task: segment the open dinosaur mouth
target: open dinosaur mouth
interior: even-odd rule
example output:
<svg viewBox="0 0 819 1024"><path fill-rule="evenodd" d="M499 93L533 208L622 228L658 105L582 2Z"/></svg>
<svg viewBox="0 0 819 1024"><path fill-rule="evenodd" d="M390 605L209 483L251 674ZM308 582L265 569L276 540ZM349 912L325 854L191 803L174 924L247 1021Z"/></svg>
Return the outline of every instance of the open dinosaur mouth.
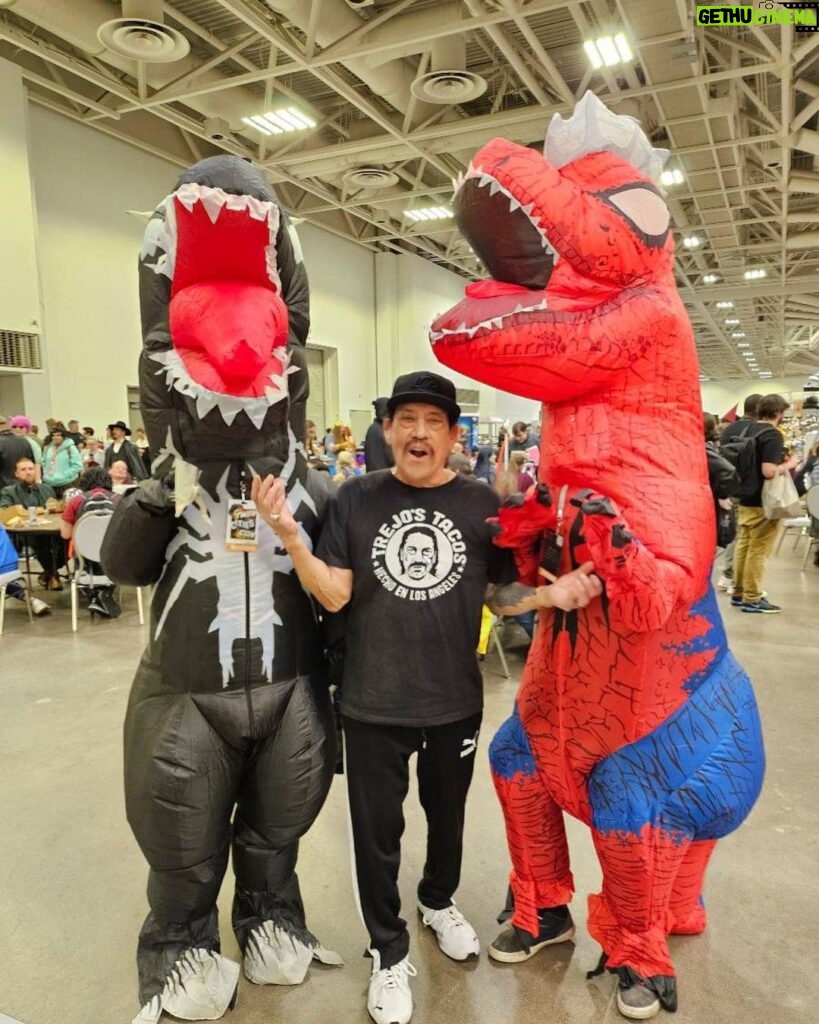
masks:
<svg viewBox="0 0 819 1024"><path fill-rule="evenodd" d="M270 406L286 398L288 316L276 264L276 240L279 228L279 210L275 203L194 183L185 183L163 202L152 237L146 236L145 245L161 251L154 269L171 279L169 320L172 348L150 352L171 387L195 401L199 418L217 407L228 426L242 409L259 429Z"/></svg>
<svg viewBox="0 0 819 1024"><path fill-rule="evenodd" d="M495 331L518 326L541 319L548 307L545 292L532 290L521 286L491 280L476 282L467 286L463 300L438 318L431 324L430 339L434 345L451 345L469 342Z"/></svg>
<svg viewBox="0 0 819 1024"><path fill-rule="evenodd" d="M483 169L470 164L466 173L457 180L454 207L459 228L468 240L493 279L535 290L545 289L559 256L539 222L535 200L527 195L516 194Z"/></svg>

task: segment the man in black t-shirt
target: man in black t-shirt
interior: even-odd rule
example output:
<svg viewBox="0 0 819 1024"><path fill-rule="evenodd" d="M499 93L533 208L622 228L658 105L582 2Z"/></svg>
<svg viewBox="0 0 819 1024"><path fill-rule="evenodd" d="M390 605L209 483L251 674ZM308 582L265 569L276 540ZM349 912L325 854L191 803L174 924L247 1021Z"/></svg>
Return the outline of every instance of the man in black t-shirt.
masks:
<svg viewBox="0 0 819 1024"><path fill-rule="evenodd" d="M779 528L779 521L766 518L762 505L762 490L764 481L795 468L796 458L784 461L784 442L778 427L789 404L780 394L763 396L759 403L756 423L752 423L747 432L756 441L756 465L758 482L752 493L741 499L738 509L737 537L734 558L734 586L731 604L748 613L778 613L781 609L763 596L763 579L765 564L772 550Z"/></svg>
<svg viewBox="0 0 819 1024"><path fill-rule="evenodd" d="M377 1024L407 1024L413 1011L409 980L416 972L408 960L409 936L401 913L397 882L404 822L402 808L409 784L408 758L416 752L419 795L428 823L426 868L418 888L418 908L446 955L461 961L479 953L477 934L452 901L460 876L465 802L471 779L482 713L482 683L476 652L483 601L497 614L518 614L537 607L582 608L602 590L589 562L549 587L529 588L514 582L516 574L507 552L493 545L487 519L497 514L498 499L491 489L446 468L447 455L458 436L458 407L452 382L430 371L399 376L389 400L384 432L395 456L395 468L352 479L339 491L315 555L309 551L287 506L283 482L270 478L253 481L253 498L264 520L275 530L293 562L302 584L331 612L347 607L346 647L341 704L345 738L345 758L358 890L374 964L368 992L368 1011Z"/></svg>

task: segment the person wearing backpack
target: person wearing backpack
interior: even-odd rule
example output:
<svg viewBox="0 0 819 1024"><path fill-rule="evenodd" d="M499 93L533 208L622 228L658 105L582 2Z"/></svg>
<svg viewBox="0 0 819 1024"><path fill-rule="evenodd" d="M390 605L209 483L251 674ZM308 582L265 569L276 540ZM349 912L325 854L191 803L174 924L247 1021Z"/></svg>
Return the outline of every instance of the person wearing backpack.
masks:
<svg viewBox="0 0 819 1024"><path fill-rule="evenodd" d="M785 460L785 447L781 432L777 429L789 404L780 394L763 396L758 407L758 420L747 427L745 434L755 445L754 457L750 465L745 450L737 454L741 485L737 537L734 560L734 585L731 604L748 613L778 613L782 609L763 596L763 578L765 564L772 550L779 528L779 521L766 518L762 505L762 489L765 480L773 479L776 475L788 473L796 466L795 456ZM723 444L721 454L727 458L726 448Z"/></svg>
<svg viewBox="0 0 819 1024"><path fill-rule="evenodd" d="M756 393L745 398L743 406L743 415L725 426L720 433L719 440L720 454L729 461L736 469L736 461L731 456L737 438L746 435L750 424L756 422L759 403L763 396ZM722 574L717 584L719 589L727 591L733 591L733 568L736 539L734 538L726 547L723 555Z"/></svg>
<svg viewBox="0 0 819 1024"><path fill-rule="evenodd" d="M61 536L67 540L72 537L74 526L83 515L93 512L113 512L120 495L113 494L111 475L102 467L94 465L85 470L79 480L80 493L69 499L62 515ZM90 611L108 618L116 618L121 614L121 608L114 595L114 586L91 587ZM101 574L102 570L98 563L89 561L87 563L90 574Z"/></svg>

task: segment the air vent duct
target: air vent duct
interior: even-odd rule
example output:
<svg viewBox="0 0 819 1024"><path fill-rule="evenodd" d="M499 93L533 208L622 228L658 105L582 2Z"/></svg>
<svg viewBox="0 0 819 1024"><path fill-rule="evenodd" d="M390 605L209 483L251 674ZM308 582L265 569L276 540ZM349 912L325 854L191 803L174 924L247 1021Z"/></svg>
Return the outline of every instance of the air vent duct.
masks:
<svg viewBox="0 0 819 1024"><path fill-rule="evenodd" d="M398 184L399 178L397 174L384 168L374 167L361 167L349 170L343 176L342 180L348 188L371 189L385 189Z"/></svg>
<svg viewBox="0 0 819 1024"><path fill-rule="evenodd" d="M111 51L127 58L151 64L172 62L182 59L189 53L190 47L188 40L178 31L165 25L163 19L163 5L161 0L122 0L122 17L105 22L98 29L97 36L101 44Z"/></svg>
<svg viewBox="0 0 819 1024"><path fill-rule="evenodd" d="M431 63L432 70L416 79L411 86L412 93L417 99L434 104L461 104L480 97L486 90L488 82L480 76L466 70L465 40L459 36L449 36L432 42Z"/></svg>

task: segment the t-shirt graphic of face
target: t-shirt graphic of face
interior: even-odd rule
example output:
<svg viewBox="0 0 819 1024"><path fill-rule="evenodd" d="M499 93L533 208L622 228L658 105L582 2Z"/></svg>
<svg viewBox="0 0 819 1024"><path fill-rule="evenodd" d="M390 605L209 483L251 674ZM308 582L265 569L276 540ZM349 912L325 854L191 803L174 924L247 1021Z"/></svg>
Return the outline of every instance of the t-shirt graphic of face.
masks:
<svg viewBox="0 0 819 1024"><path fill-rule="evenodd" d="M407 530L402 537L398 555L402 571L400 582L410 586L428 586L435 582L438 559L438 546L436 534L427 527L419 526Z"/></svg>

